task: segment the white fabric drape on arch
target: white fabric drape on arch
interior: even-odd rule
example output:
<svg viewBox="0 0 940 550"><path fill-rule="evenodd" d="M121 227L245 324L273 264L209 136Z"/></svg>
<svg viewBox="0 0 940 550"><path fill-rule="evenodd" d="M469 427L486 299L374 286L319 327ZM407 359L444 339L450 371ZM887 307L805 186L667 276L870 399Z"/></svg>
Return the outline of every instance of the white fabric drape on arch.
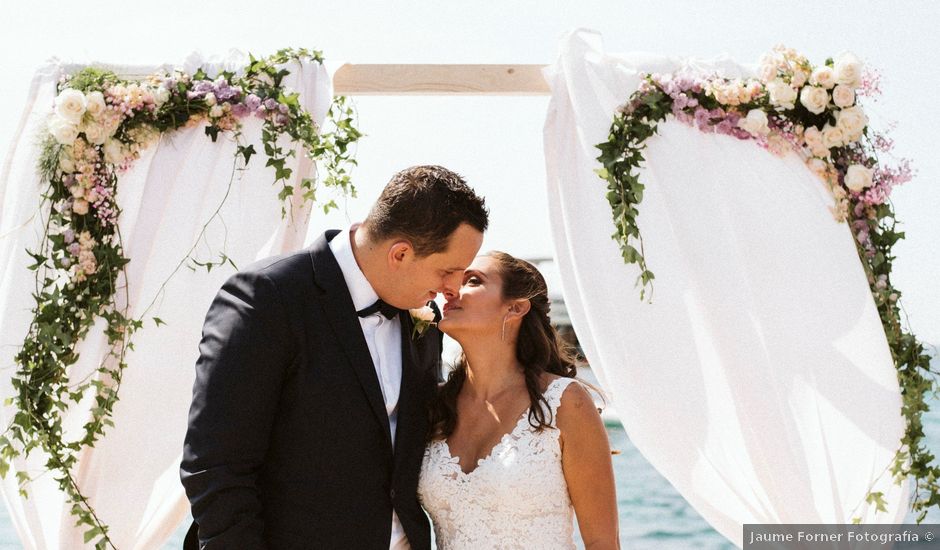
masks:
<svg viewBox="0 0 940 550"><path fill-rule="evenodd" d="M167 134L120 178L118 200L123 212L119 223L127 257L130 316L138 317L155 298L156 302L134 340L136 351L130 351L112 427L94 448L82 451L76 473L79 484L119 549L159 548L186 515L188 507L178 475L202 323L213 296L234 268L225 265L212 270L180 268L161 294L158 289L180 263L231 187L226 203L193 253L199 261L216 260L223 251L240 267L260 258L301 248L306 234L310 207L296 207L283 219L273 170L265 167L259 120L251 118L243 126L244 139L258 151L244 171L234 173L235 143L222 133L214 144L201 125ZM58 77L74 68L53 62L38 71L31 87L26 110L0 175L0 366L13 375L13 357L26 334L31 317L33 277L25 250L36 248L42 227L38 209L40 187L36 172L38 150L36 137L51 109ZM19 497L14 471L40 472L44 459L38 454L15 462L2 486L3 497L24 547L30 549L83 548L83 539L51 475L42 476L31 484L29 499ZM283 84L301 93L301 102L319 124L323 123L332 98L332 83L326 68L314 62L290 63ZM71 370L72 381L92 373L106 353L106 338L99 324L79 346L80 360ZM211 76L224 69L237 71L247 64L247 56L234 51L224 58L204 60L194 55L181 66L190 73L202 65ZM293 169L291 184L298 190L300 177L315 177L315 166L300 152L286 164ZM89 403L69 410L67 426L77 430L88 417ZM110 67L120 74L147 75L159 67ZM0 395L14 395L9 376L0 379ZM4 406L1 419L7 424L16 410ZM155 328L152 316L158 316L168 325Z"/></svg>
<svg viewBox="0 0 940 550"><path fill-rule="evenodd" d="M755 144L722 135L708 135L674 121L660 125L660 134L649 139L641 179L646 185L639 221L649 268L656 274L652 303L642 302L634 285L639 269L622 263L603 181L593 171L600 167L596 144L606 141L614 112L638 86L641 72L671 72L685 65L737 77L748 70L728 60L693 61L642 54L616 56L604 52L598 34L578 30L564 38L559 58L545 73L553 91L544 131L551 227L565 302L586 354L637 449L716 530L741 547L744 523L849 523L856 514L868 522L901 522L908 488L895 486L887 472L904 430L898 382L885 335L847 224L836 223L829 211L831 196L795 153L779 159ZM871 484L886 495L889 512L874 515L863 500Z"/></svg>

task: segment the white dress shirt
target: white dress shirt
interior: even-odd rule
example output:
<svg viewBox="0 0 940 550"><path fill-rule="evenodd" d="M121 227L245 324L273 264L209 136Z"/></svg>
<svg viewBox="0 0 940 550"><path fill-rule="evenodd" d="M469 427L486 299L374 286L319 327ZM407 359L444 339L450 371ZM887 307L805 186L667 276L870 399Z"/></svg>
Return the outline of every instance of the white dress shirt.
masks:
<svg viewBox="0 0 940 550"><path fill-rule="evenodd" d="M402 371L402 360L401 323L398 318L388 319L378 311L367 317L360 317L359 321L374 365L386 407L393 450L395 438ZM355 258L350 240L351 234L360 224L356 224L338 234L330 241L329 246L341 270L356 311L364 309L374 304L379 298L377 294L361 270ZM397 515L393 509L390 550L406 550L410 547L403 529Z"/></svg>

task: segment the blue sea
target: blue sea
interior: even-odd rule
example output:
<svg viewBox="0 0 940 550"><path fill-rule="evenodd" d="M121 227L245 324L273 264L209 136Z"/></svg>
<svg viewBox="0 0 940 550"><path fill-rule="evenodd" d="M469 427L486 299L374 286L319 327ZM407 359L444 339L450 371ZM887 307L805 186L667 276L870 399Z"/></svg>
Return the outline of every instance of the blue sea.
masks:
<svg viewBox="0 0 940 550"><path fill-rule="evenodd" d="M701 517L657 471L648 463L631 443L629 438L619 423L609 422L607 427L612 448L621 452L613 457L616 478L622 547L637 550L679 550L690 549L731 550L735 548L731 543L707 524ZM924 427L927 446L936 456L940 456L940 399L931 404L931 411L924 416ZM8 517L6 508L0 505L0 550L10 550L22 548ZM190 521L186 520L172 537L164 546L163 550L179 550ZM925 523L940 523L940 511L934 510L926 517ZM940 367L940 358L934 357L933 365ZM914 515L909 515L907 522L914 523Z"/></svg>

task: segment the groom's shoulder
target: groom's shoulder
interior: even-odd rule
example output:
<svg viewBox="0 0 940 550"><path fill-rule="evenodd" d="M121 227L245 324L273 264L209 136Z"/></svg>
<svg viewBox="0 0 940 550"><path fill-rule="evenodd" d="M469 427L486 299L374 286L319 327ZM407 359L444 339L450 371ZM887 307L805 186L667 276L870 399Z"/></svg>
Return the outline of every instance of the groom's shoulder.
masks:
<svg viewBox="0 0 940 550"><path fill-rule="evenodd" d="M309 280L312 272L312 264L310 258L310 252L307 248L294 252L272 256L255 261L239 271L242 276L263 276L276 284L287 283L297 280Z"/></svg>

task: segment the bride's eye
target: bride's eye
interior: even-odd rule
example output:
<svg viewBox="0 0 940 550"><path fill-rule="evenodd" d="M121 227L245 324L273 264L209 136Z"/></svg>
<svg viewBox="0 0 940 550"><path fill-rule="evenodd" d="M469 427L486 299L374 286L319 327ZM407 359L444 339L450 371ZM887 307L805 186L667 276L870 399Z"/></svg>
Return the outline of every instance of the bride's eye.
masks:
<svg viewBox="0 0 940 550"><path fill-rule="evenodd" d="M467 277L465 285L466 284L472 284L474 285L479 284L480 281L478 277L472 276L468 278Z"/></svg>

